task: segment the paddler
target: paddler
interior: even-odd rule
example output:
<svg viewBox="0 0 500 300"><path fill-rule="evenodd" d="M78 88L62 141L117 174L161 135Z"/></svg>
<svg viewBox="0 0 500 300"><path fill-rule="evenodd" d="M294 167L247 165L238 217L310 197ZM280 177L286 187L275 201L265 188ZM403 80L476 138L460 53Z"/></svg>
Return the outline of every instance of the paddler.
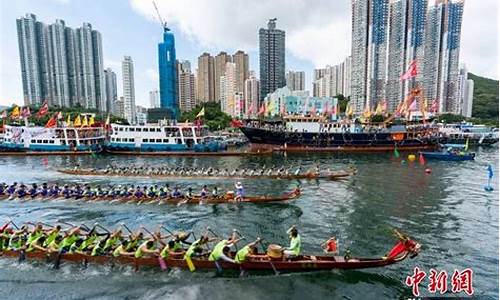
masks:
<svg viewBox="0 0 500 300"><path fill-rule="evenodd" d="M59 224L51 229L46 233L47 237L43 246L46 247L54 241L59 235L61 228L61 227Z"/></svg>
<svg viewBox="0 0 500 300"><path fill-rule="evenodd" d="M49 193L49 189L48 188L47 183L43 183L41 188L39 192L39 195L43 197L47 197Z"/></svg>
<svg viewBox="0 0 500 300"><path fill-rule="evenodd" d="M120 245L113 250L113 255L114 257L125 256L133 256L135 253L135 251L127 251L127 250L129 243L127 240L123 240Z"/></svg>
<svg viewBox="0 0 500 300"><path fill-rule="evenodd" d="M240 239L237 238L237 233L234 229L232 234L228 239L224 239L218 242L214 247L212 251L209 256L209 260L212 261L224 261L232 263L234 263L234 260L228 256L229 251L232 246L240 240Z"/></svg>
<svg viewBox="0 0 500 300"><path fill-rule="evenodd" d="M37 223L34 227L32 231L28 236L27 240L26 245L28 245L36 239L37 239L43 235L44 235L42 223Z"/></svg>
<svg viewBox="0 0 500 300"><path fill-rule="evenodd" d="M154 238L150 238L142 243L137 249L134 254L135 259L136 258L142 258L145 254L149 256L154 256L159 255L160 251L158 249L154 249L156 239Z"/></svg>
<svg viewBox="0 0 500 300"><path fill-rule="evenodd" d="M209 194L207 185L204 185L200 193L200 197L203 201L204 200L208 197L208 193Z"/></svg>
<svg viewBox="0 0 500 300"><path fill-rule="evenodd" d="M35 250L41 251L45 252L47 249L43 246L46 239L46 236L41 235L34 239L26 245L26 252L31 252Z"/></svg>
<svg viewBox="0 0 500 300"><path fill-rule="evenodd" d="M294 225L286 231L289 236L290 240L290 246L284 249L283 253L286 258L298 257L300 255L301 249L301 239L297 229L295 225Z"/></svg>
<svg viewBox="0 0 500 300"><path fill-rule="evenodd" d="M152 186L150 186L148 191L147 192L147 196L148 198L152 198L156 197L156 192L154 187Z"/></svg>
<svg viewBox="0 0 500 300"><path fill-rule="evenodd" d="M181 193L178 186L175 186L172 194L173 198L181 198L182 196L182 191Z"/></svg>
<svg viewBox="0 0 500 300"><path fill-rule="evenodd" d="M67 199L71 197L72 193L72 192L68 185L64 185L63 190L62 188L61 194Z"/></svg>
<svg viewBox="0 0 500 300"><path fill-rule="evenodd" d="M145 195L144 194L141 189L140 186L137 186L135 191L133 195L136 198L141 198Z"/></svg>
<svg viewBox="0 0 500 300"><path fill-rule="evenodd" d="M212 197L217 198L218 196L218 190L216 186L215 186L212 191Z"/></svg>
<svg viewBox="0 0 500 300"><path fill-rule="evenodd" d="M16 251L21 250L24 246L27 239L27 238L26 234L28 229L26 225L23 225L20 230L13 231L11 235L10 236L9 242L8 249Z"/></svg>
<svg viewBox="0 0 500 300"><path fill-rule="evenodd" d="M17 189L16 193L17 197L22 198L27 195L26 188L27 187L23 184L22 183L18 189Z"/></svg>
<svg viewBox="0 0 500 300"><path fill-rule="evenodd" d="M103 248L103 252L106 253L110 252L111 250L115 248L118 243L123 239L121 229L116 229L107 240Z"/></svg>
<svg viewBox="0 0 500 300"><path fill-rule="evenodd" d="M36 183L34 183L30 186L32 187L28 190L28 194L31 198L35 198L38 194L38 188Z"/></svg>
<svg viewBox="0 0 500 300"><path fill-rule="evenodd" d="M57 184L55 184L50 188L49 195L51 197L55 197L59 196L59 195L61 191Z"/></svg>
<svg viewBox="0 0 500 300"><path fill-rule="evenodd" d="M13 184L9 186L6 190L6 193L10 196L11 196L15 193L17 189L17 184L18 186L17 182L14 182Z"/></svg>
<svg viewBox="0 0 500 300"><path fill-rule="evenodd" d="M235 201L242 201L244 197L244 190L243 186L241 182L237 182L235 185L236 192Z"/></svg>
<svg viewBox="0 0 500 300"><path fill-rule="evenodd" d="M79 237L80 232L80 228L78 227L74 227L68 232L62 240L59 246L59 250L60 254L68 252L71 246Z"/></svg>
<svg viewBox="0 0 500 300"><path fill-rule="evenodd" d="M247 261L247 259L252 257L255 252L256 254L256 251L257 247L256 246L261 240L259 236L254 242L248 244L238 251L235 256L235 263L240 264L246 261Z"/></svg>
<svg viewBox="0 0 500 300"><path fill-rule="evenodd" d="M186 262L189 268L192 273L195 269L194 264L193 264L191 259L196 256L201 256L204 254L203 251L203 246L212 240L206 235L203 235L202 237L191 244L183 257Z"/></svg>

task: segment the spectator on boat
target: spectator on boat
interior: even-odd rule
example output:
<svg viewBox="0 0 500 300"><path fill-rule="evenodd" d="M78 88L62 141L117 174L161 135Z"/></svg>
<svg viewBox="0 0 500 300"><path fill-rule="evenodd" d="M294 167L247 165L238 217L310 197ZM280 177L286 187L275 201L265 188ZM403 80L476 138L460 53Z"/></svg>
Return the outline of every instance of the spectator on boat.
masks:
<svg viewBox="0 0 500 300"><path fill-rule="evenodd" d="M287 234L289 234L290 240L290 246L284 249L283 253L285 258L290 258L299 256L301 251L301 239L297 229L294 224L288 231L287 229Z"/></svg>

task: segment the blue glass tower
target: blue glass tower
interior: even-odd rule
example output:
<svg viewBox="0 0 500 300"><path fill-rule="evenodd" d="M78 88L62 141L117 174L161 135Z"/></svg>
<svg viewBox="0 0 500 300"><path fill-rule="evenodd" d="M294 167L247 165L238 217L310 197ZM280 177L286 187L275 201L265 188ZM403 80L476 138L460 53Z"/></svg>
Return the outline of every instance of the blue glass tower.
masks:
<svg viewBox="0 0 500 300"><path fill-rule="evenodd" d="M176 62L175 41L173 33L165 25L163 36L163 42L158 44L159 72L160 98L160 107L171 111L173 119L178 115L177 90Z"/></svg>

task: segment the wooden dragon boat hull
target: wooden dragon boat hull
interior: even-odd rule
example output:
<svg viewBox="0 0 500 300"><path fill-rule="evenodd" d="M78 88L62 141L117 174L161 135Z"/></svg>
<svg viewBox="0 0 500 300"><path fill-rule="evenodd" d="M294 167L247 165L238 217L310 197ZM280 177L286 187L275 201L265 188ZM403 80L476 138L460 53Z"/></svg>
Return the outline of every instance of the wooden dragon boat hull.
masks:
<svg viewBox="0 0 500 300"><path fill-rule="evenodd" d="M366 258L352 257L346 260L343 256L304 256L291 260L270 260L267 256L263 255L259 258L239 264L227 262L218 262L219 266L226 270L250 270L290 272L300 272L321 271L337 269L358 269L382 267L394 264L405 259L412 253L406 251L399 256L393 259L379 258ZM117 264L134 266L137 270L141 267L153 267L160 268L159 257L147 257L139 258L124 256L117 257L109 256L93 256L82 254L60 254L60 261L64 261L76 263L95 264ZM48 254L40 251L25 253L25 259L51 262L56 260L58 255L57 253ZM205 258L192 258L193 265L198 269L212 270L217 269L216 263ZM171 258L163 260L167 267L189 269L185 260L181 258ZM18 258L21 254L17 251L5 250L2 254L0 251L0 257Z"/></svg>
<svg viewBox="0 0 500 300"><path fill-rule="evenodd" d="M80 170L58 169L58 172L71 175L86 176L98 176L133 177L159 178L180 179L212 179L214 180L231 179L235 180L240 179L285 179L289 180L298 179L324 179L333 180L347 178L357 173L357 170L348 171L344 171L326 174L315 174L311 173L307 174L289 175L270 175L242 176L238 175L232 176L205 176L207 175L193 176L171 175L153 174L149 175L145 174L133 174L129 173L119 174L111 174L101 173L90 170Z"/></svg>
<svg viewBox="0 0 500 300"><path fill-rule="evenodd" d="M300 190L296 190L280 196L252 196L244 197L240 200L235 200L234 197L226 197L222 196L217 198L209 197L203 200L200 196L195 196L191 198L177 198L155 197L147 198L149 197L142 197L138 198L133 196L123 198L107 196L103 197L81 198L48 197L44 198L39 196L33 198L30 196L26 196L21 198L17 197L11 198L6 195L0 196L0 200L6 200L33 201L62 200L75 200L92 202L103 201L101 202L107 201L111 203L119 202L124 203L131 203L144 204L148 203L169 204L212 204L235 203L258 203L281 202L292 200L300 197Z"/></svg>

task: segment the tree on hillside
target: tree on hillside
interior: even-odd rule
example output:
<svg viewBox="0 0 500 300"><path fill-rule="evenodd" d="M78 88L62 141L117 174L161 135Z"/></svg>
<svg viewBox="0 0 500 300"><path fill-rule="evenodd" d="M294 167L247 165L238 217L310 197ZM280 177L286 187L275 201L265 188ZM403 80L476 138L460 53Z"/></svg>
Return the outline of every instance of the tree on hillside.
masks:
<svg viewBox="0 0 500 300"><path fill-rule="evenodd" d="M216 102L207 102L197 106L189 112L183 112L180 117L178 121L182 122L186 121L193 122L200 111L204 108L206 114L201 118L208 127L212 130L216 130L223 129L229 126L231 120L231 116L221 111L220 103Z"/></svg>

